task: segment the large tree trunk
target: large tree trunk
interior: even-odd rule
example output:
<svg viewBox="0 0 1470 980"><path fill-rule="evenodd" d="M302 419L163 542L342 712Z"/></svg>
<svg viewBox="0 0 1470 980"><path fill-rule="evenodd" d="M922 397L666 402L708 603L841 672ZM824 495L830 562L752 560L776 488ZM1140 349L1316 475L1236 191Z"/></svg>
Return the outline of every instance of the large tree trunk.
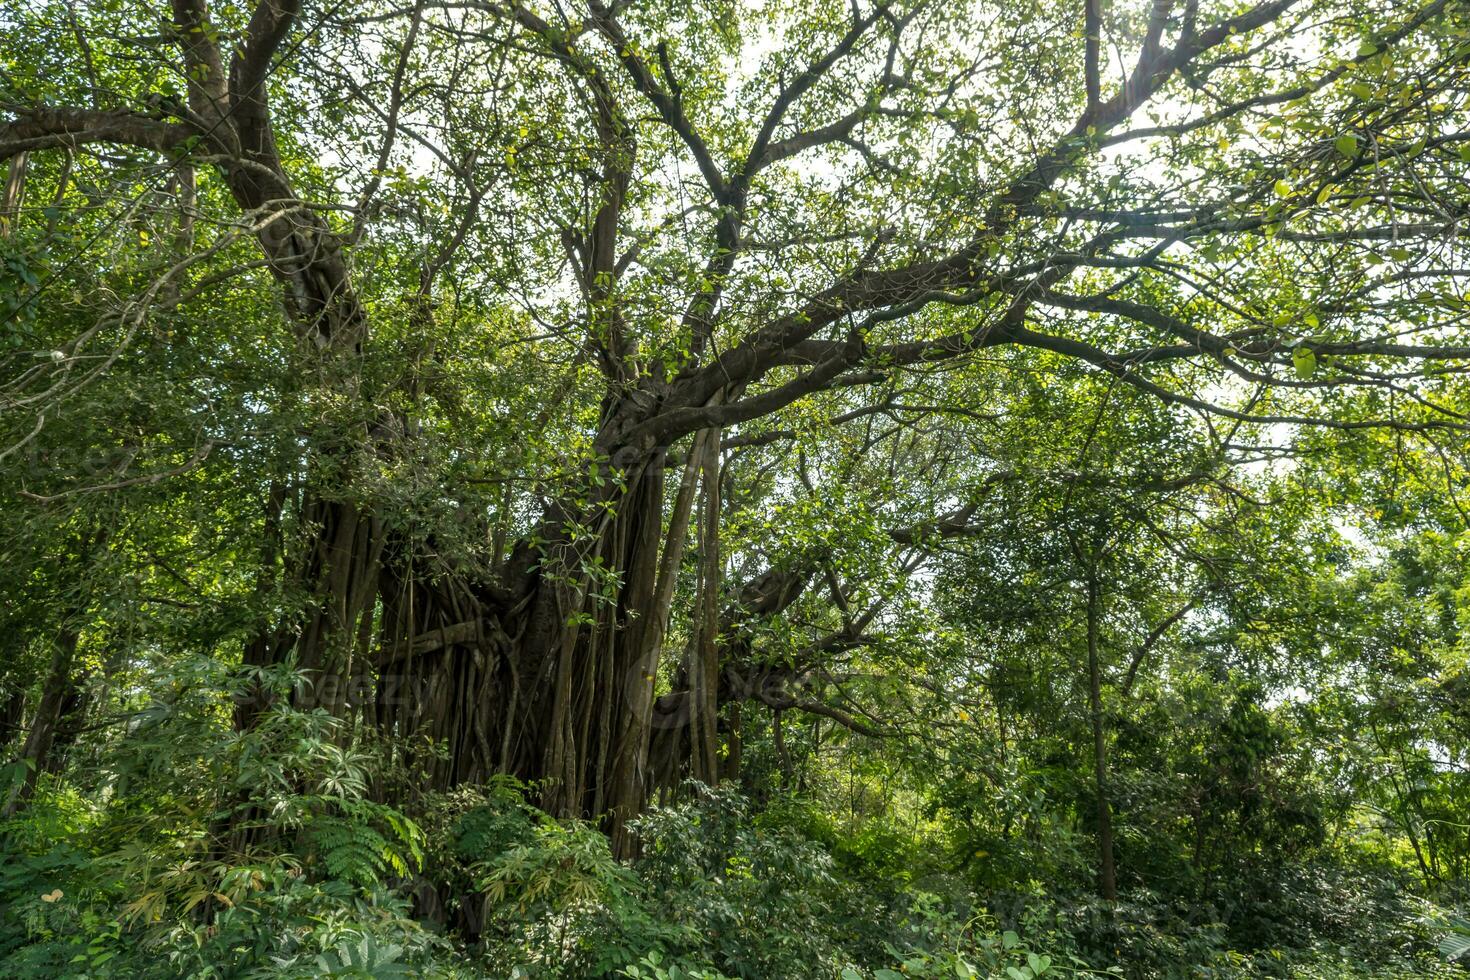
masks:
<svg viewBox="0 0 1470 980"><path fill-rule="evenodd" d="M585 509L553 509L539 528L540 550L523 543L505 564L502 583L468 582L415 569L411 554L393 555L381 565L382 608L375 721L383 733L408 740L431 739L442 751L413 753L412 763L425 769L436 788L481 781L498 772L540 784L542 807L555 814L607 819L620 851L631 849L622 826L642 809L648 786L646 768L655 675L693 499L692 459L686 470L665 532L662 450L657 450L623 469Z"/></svg>
<svg viewBox="0 0 1470 980"><path fill-rule="evenodd" d="M620 451L617 477L588 481L599 489L581 508L552 508L537 529L539 549L523 542L504 564L498 582L474 582L438 573L391 545L381 565L377 684L373 719L381 732L405 745L406 763L428 775L428 787L442 789L506 772L540 786L542 807L555 815L604 820L619 855L637 850L627 827L655 789L671 790L686 774L711 783L719 778L717 710L722 701L747 698L765 682L720 669L720 654L740 655L748 639L732 637L736 621L781 610L801 593L805 578L787 571L758 578L721 614L719 604L719 435L712 430L695 433L671 507L666 508L663 448L655 448L629 464ZM700 584L691 648L675 679L676 691L657 700L653 696L671 605L701 481L706 489L700 521Z"/></svg>
<svg viewBox="0 0 1470 980"><path fill-rule="evenodd" d="M244 662L251 667L294 661L306 684L294 697L298 705L322 707L340 717L346 709L350 683L364 637L370 637L378 592L379 564L386 539L381 519L355 494L354 479L366 457L391 451L396 424L383 418L374 427L358 422L307 434L306 474L294 506L299 531L290 542L283 540L281 528L291 503L281 485L272 486L267 505L259 593L267 593L279 567L290 592L308 597L304 608L284 621L265 624L245 649ZM240 208L256 217L256 237L278 283L297 331L303 376L330 392L334 401L349 405L363 404L362 351L369 334L368 320L352 282L340 240L317 213L300 205L280 162L261 91L235 86L234 116L221 124L236 142L231 148L254 165L222 168L222 174ZM237 708L237 721L248 726L264 705L257 700Z"/></svg>

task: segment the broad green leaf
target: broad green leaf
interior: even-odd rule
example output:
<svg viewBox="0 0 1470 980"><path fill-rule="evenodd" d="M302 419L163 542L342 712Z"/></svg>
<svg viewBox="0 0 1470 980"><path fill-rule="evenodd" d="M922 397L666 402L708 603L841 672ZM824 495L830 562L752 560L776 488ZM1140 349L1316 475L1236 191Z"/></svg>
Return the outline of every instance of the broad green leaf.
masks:
<svg viewBox="0 0 1470 980"><path fill-rule="evenodd" d="M1311 349L1304 347L1299 347L1293 353L1292 357L1294 370L1297 377L1303 380L1310 379L1315 373L1317 366L1317 359L1315 354Z"/></svg>

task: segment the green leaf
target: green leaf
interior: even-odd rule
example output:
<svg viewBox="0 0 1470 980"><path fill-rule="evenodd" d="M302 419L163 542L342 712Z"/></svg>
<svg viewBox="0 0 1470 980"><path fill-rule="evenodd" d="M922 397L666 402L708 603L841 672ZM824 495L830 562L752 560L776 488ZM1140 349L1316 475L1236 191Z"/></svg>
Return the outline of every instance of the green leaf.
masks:
<svg viewBox="0 0 1470 980"><path fill-rule="evenodd" d="M1342 134L1334 142L1334 147L1341 156L1351 159L1356 158L1359 151L1358 140L1353 134Z"/></svg>
<svg viewBox="0 0 1470 980"><path fill-rule="evenodd" d="M1446 960L1453 961L1470 954L1470 932L1455 932L1445 936L1439 944L1439 952Z"/></svg>
<svg viewBox="0 0 1470 980"><path fill-rule="evenodd" d="M1311 378L1317 369L1317 361L1315 353L1307 347L1299 347L1293 353L1293 367L1297 378L1305 380Z"/></svg>

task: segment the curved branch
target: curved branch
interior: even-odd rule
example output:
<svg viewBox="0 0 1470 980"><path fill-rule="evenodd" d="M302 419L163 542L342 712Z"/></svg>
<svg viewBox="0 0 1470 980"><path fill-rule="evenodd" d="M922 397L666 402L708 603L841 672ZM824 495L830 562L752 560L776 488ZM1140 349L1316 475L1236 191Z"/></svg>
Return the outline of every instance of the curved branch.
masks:
<svg viewBox="0 0 1470 980"><path fill-rule="evenodd" d="M593 14L595 25L614 47L619 60L629 75L638 91L654 105L663 121L675 132L692 154L708 187L717 201L727 204L728 192L727 183L702 136L696 131L684 110L681 99L661 86L624 32L613 11L597 0L589 0L589 7Z"/></svg>
<svg viewBox="0 0 1470 980"><path fill-rule="evenodd" d="M770 163L769 150L774 134L790 107L840 60L852 51L864 34L888 12L888 3L879 3L868 16L855 18L853 24L840 40L824 55L810 65L787 86L783 88L762 123L742 169L740 179L747 180L749 176Z"/></svg>

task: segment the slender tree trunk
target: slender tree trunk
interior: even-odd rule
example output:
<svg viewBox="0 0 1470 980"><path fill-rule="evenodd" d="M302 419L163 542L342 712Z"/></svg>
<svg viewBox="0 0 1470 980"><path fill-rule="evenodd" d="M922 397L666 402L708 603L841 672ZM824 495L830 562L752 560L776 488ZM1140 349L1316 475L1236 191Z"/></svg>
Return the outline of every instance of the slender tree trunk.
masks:
<svg viewBox="0 0 1470 980"><path fill-rule="evenodd" d="M794 784L795 780L791 757L785 741L784 724L784 710L777 709L773 712L772 719L773 743L778 764L779 782L782 788L789 788Z"/></svg>
<svg viewBox="0 0 1470 980"><path fill-rule="evenodd" d="M262 542L255 573L254 598L258 606L265 606L269 601L279 575L277 566L282 548L282 520L286 505L287 491L283 482L275 479L268 490L263 510ZM269 618L262 615L253 634L245 644L242 653L242 665L247 668L259 668L270 666L279 652L277 632L279 625ZM234 709L234 721L237 730L244 731L253 726L260 712L265 710L268 692L257 683L251 682L240 695Z"/></svg>
<svg viewBox="0 0 1470 980"><path fill-rule="evenodd" d="M721 769L721 779L739 782L742 780L743 727L742 707L739 701L731 701L728 708L728 752Z"/></svg>
<svg viewBox="0 0 1470 980"><path fill-rule="evenodd" d="M50 755L69 695L73 695L72 671L79 639L77 629L68 626L60 630L54 643L52 655L43 682L41 694L26 737L16 759L28 768L22 779L12 788L2 810L5 817L13 816L33 794L40 773L50 768Z"/></svg>
<svg viewBox="0 0 1470 980"><path fill-rule="evenodd" d="M11 157L3 190L0 190L0 238L9 238L23 203L25 184L25 177L28 165L28 153L20 152Z"/></svg>
<svg viewBox="0 0 1470 980"><path fill-rule="evenodd" d="M694 779L709 786L718 782L719 766L718 723L718 655L720 568L719 528L720 510L719 438L717 431L706 443L702 462L704 501L701 517L701 555L696 628L690 663L691 747L691 773Z"/></svg>
<svg viewBox="0 0 1470 980"><path fill-rule="evenodd" d="M1117 892L1111 806L1109 795L1106 738L1102 706L1099 637L1100 596L1095 574L1090 573L1087 582L1087 603L1086 614L1090 709L1093 740L1093 755L1097 812L1097 839L1100 862L1100 894L1108 902L1116 902Z"/></svg>
<svg viewBox="0 0 1470 980"><path fill-rule="evenodd" d="M11 691L0 705L0 748L6 747L23 729L25 699L23 691L17 689Z"/></svg>

